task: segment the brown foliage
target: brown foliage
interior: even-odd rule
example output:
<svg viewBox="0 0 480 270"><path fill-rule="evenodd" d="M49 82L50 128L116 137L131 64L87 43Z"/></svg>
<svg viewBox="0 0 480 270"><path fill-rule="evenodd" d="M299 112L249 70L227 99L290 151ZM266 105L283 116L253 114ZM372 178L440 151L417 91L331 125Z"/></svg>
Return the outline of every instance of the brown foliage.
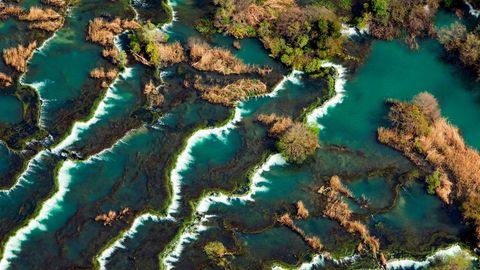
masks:
<svg viewBox="0 0 480 270"><path fill-rule="evenodd" d="M146 96L150 107L157 107L161 105L164 101L164 97L158 90L155 86L152 81L149 81L144 87L144 93Z"/></svg>
<svg viewBox="0 0 480 270"><path fill-rule="evenodd" d="M379 141L388 145L402 152L415 163L429 169L437 170L440 174L440 186L436 190L437 195L446 203L450 203L456 199L462 206L462 213L465 219L474 221L477 227L480 228L480 181L480 154L475 150L466 145L457 128L448 123L446 119L440 117L435 121L431 127L431 132L425 135L405 134L401 135L397 129L379 129L378 134ZM476 237L480 242L480 233Z"/></svg>
<svg viewBox="0 0 480 270"><path fill-rule="evenodd" d="M318 140L317 134L313 132L303 123L294 123L281 137L277 145L279 149L286 159L292 162L299 163L303 162L307 157L314 153L316 149L320 147Z"/></svg>
<svg viewBox="0 0 480 270"><path fill-rule="evenodd" d="M294 122L293 121L290 117L285 117L275 115L277 114L264 115L266 114L262 114L257 117L257 121L270 126L269 132L269 136L276 138L280 137L292 126Z"/></svg>
<svg viewBox="0 0 480 270"><path fill-rule="evenodd" d="M262 82L258 80L250 79L240 79L232 83L225 86L215 85L207 85L202 83L201 77L196 77L194 84L195 89L201 92L201 97L211 103L216 104L221 104L227 106L233 107L239 101L241 101L253 96L256 96L267 93L267 86Z"/></svg>
<svg viewBox="0 0 480 270"><path fill-rule="evenodd" d="M123 29L128 30L136 30L140 28L142 26L135 20L131 20L124 19L121 23Z"/></svg>
<svg viewBox="0 0 480 270"><path fill-rule="evenodd" d="M296 214L297 219L307 219L309 216L309 212L307 208L305 207L303 202L302 201L298 201L296 204L297 212L297 216Z"/></svg>
<svg viewBox="0 0 480 270"><path fill-rule="evenodd" d="M57 20L62 18L62 16L51 8L48 8L44 9L36 7L33 7L29 9L28 13L25 13L19 16L19 20L32 22L35 21L42 21Z"/></svg>
<svg viewBox="0 0 480 270"><path fill-rule="evenodd" d="M4 73L0 72L0 87L8 87L12 86L13 82L13 79L11 77Z"/></svg>
<svg viewBox="0 0 480 270"><path fill-rule="evenodd" d="M295 233L301 237L312 249L316 251L320 251L323 247L319 238L315 236L311 237L306 236L303 230L302 230L295 225L293 220L292 219L289 214L286 213L281 216L277 218L277 222L288 228Z"/></svg>
<svg viewBox="0 0 480 270"><path fill-rule="evenodd" d="M122 21L118 18L116 18L110 22L107 21L102 18L95 18L89 22L87 37L87 40L91 41L91 42L99 44L103 46L114 46L114 36L119 34L123 31L122 26Z"/></svg>
<svg viewBox="0 0 480 270"><path fill-rule="evenodd" d="M110 226L112 225L114 221L119 220L126 216L126 215L130 214L130 212L129 208L125 208L120 212L118 213L115 211L110 210L108 213L104 214L97 215L95 218L95 221L99 222L103 222L103 225L106 226Z"/></svg>
<svg viewBox="0 0 480 270"><path fill-rule="evenodd" d="M8 18L10 16L17 17L21 15L24 11L22 7L13 5L7 5L3 3L0 3L0 20L4 20Z"/></svg>
<svg viewBox="0 0 480 270"><path fill-rule="evenodd" d="M319 251L323 249L323 246L321 242L319 237L315 236L311 237L307 237L305 238L305 242L314 250Z"/></svg>
<svg viewBox="0 0 480 270"><path fill-rule="evenodd" d="M115 69L113 69L105 71L103 67L99 68L96 68L90 72L90 77L97 79L105 79L112 80L116 78L118 74L118 71Z"/></svg>
<svg viewBox="0 0 480 270"><path fill-rule="evenodd" d="M349 198L353 198L354 197L350 190L346 187L345 187L341 181L340 177L339 177L335 175L333 176L332 176L329 183L331 188L336 191L340 193Z"/></svg>
<svg viewBox="0 0 480 270"><path fill-rule="evenodd" d="M37 45L36 41L31 42L33 43L28 44L27 48L20 44L15 48L8 48L3 50L3 58L6 64L7 64L13 67L18 71L20 72L24 72L26 71L27 63L28 59L32 56L34 50L37 46Z"/></svg>
<svg viewBox="0 0 480 270"><path fill-rule="evenodd" d="M114 63L118 62L117 61L118 55L119 57L119 52L117 48L115 47L107 47L109 48L104 48L102 51L102 56L106 58L111 60Z"/></svg>
<svg viewBox="0 0 480 270"><path fill-rule="evenodd" d="M215 71L226 75L231 74L239 74L251 72L255 69L250 67L245 64L240 60L233 55L229 50L221 48L214 48L210 47L207 43L195 40L190 40L189 44L190 48L190 56L193 62L192 66L197 69L203 71Z"/></svg>
<svg viewBox="0 0 480 270"><path fill-rule="evenodd" d="M44 9L36 7L31 7L27 13L22 13L18 18L23 21L30 21L29 29L38 29L52 32L57 30L63 25L64 21L63 16L58 13L54 10L50 8L46 8Z"/></svg>
<svg viewBox="0 0 480 270"><path fill-rule="evenodd" d="M184 50L181 44L178 41L173 43L168 44L160 43L155 44L156 47L159 55L160 55L159 60L160 61L160 65L169 65L179 63L183 61L185 57L184 56Z"/></svg>
<svg viewBox="0 0 480 270"><path fill-rule="evenodd" d="M365 245L368 246L373 254L377 254L380 248L380 244L378 239L370 235L370 234L366 226L358 221L352 220L352 212L349 207L347 203L342 199L338 190L342 190L343 186L340 181L340 189L338 189L339 181L339 177L331 177L335 181L330 181L330 185L326 188L322 187L319 192L327 197L327 203L323 211L324 216L336 221L350 233L354 233L359 235ZM333 187L331 184L334 183Z"/></svg>

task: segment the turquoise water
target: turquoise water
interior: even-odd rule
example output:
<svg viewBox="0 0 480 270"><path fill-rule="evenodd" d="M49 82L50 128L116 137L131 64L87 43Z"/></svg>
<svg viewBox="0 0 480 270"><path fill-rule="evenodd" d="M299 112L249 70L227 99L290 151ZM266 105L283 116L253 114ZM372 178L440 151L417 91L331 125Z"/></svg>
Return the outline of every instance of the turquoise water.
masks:
<svg viewBox="0 0 480 270"><path fill-rule="evenodd" d="M154 77L145 66L133 65L104 93L97 92L87 74L94 67L105 63L100 54L101 47L85 42L85 30L89 19L102 14L95 1L87 1L72 10L64 26L41 52L35 53L24 81L36 87L43 101L42 123L54 136L69 135L59 149L48 149L31 161L17 186L0 197L0 215L0 233L5 243L12 228L21 228L6 247L17 255L9 257L13 269L28 269L49 264L53 268L92 267L96 257L117 237L130 228L136 216L148 211L159 218L145 221L108 257L107 269L158 269L158 257L181 231L184 224L190 223L197 202L206 194L224 192L238 197L249 191L250 181L260 179L250 200L233 199L229 204L215 203L203 214L211 217L205 224L209 228L187 243L174 265L179 269L212 268L202 249L208 241L221 241L236 254L231 263L240 268L259 269L277 261L293 264L309 260L312 254L300 237L275 222L277 215L295 212L294 204L301 199L310 212L310 219L294 221L309 236L318 236L328 251L339 257L352 254L360 239L349 234L336 222L322 217L322 199L316 191L333 175L339 175L354 195L368 200L369 208L361 209L352 201L356 218L366 224L374 236L380 239L382 248L399 257L424 255L434 249L463 240L467 229L460 221L458 211L445 207L436 197L427 195L420 181L400 185L401 177L412 169L412 164L398 153L376 142L376 128L387 125L385 99L390 98L408 100L421 91L429 91L438 98L444 115L461 130L468 144L480 149L480 128L477 124L480 114L478 83L460 68L445 62L440 44L432 40L422 40L420 51L412 51L399 41L388 42L374 41L369 56L359 70L348 78L344 100L318 121L323 127L319 135L322 147L303 165L274 165L253 178L256 168L275 152L274 141L266 136L266 129L254 120L260 113L275 113L301 120L305 109L324 95L325 82L300 74L288 77L275 95L253 98L238 105L236 121L215 132L201 131L199 137L191 136L199 130L221 126L231 120L236 110L206 103L193 90L182 88L184 73L196 74L184 65L174 66L164 73L161 89L166 101L158 110L159 120L142 121L153 114L144 107L143 84ZM276 82L290 73L269 55L255 39L242 40L240 50L232 49L232 38L216 35L209 42L229 49L248 64L273 67L274 73L268 80ZM202 38L191 26L206 11L196 11L203 1L175 2L178 21L168 28L171 39L187 43L190 37ZM176 220L165 220L172 193L172 169L178 169L180 190L177 210L172 215ZM128 206L130 214L108 226L94 221L95 216L112 210L119 211ZM14 110L16 103L9 97L0 98L0 121L19 121ZM1 144L0 149L0 175L6 175L16 157ZM127 2L105 4L111 15L129 14ZM182 154L190 137L195 139L187 149L186 160ZM440 24L453 19L441 13ZM0 29L13 29L8 20ZM140 13L140 19L145 19L149 12ZM83 122L72 125L81 117Z"/></svg>
<svg viewBox="0 0 480 270"><path fill-rule="evenodd" d="M13 124L17 123L21 121L23 117L23 107L22 103L16 98L17 97L0 95L0 124Z"/></svg>

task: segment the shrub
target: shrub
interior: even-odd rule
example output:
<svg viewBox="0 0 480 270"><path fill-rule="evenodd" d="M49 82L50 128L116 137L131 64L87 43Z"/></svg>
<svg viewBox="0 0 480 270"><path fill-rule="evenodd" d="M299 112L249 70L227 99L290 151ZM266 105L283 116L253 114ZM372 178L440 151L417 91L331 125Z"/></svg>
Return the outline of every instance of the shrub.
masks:
<svg viewBox="0 0 480 270"><path fill-rule="evenodd" d="M428 194L433 195L435 194L436 189L440 187L440 174L438 170L437 170L431 175L427 176L425 180L427 184L427 190Z"/></svg>
<svg viewBox="0 0 480 270"><path fill-rule="evenodd" d="M277 144L278 149L287 160L294 163L302 163L307 157L315 152L315 150L319 148L318 137L318 131L315 130L308 127L302 123L294 123L288 130L280 139Z"/></svg>
<svg viewBox="0 0 480 270"><path fill-rule="evenodd" d="M418 94L412 99L412 103L416 105L421 109L424 114L428 119L431 124L441 117L441 114L438 102L436 98L431 94L427 92L423 92Z"/></svg>
<svg viewBox="0 0 480 270"><path fill-rule="evenodd" d="M416 105L404 102L394 102L389 112L388 117L393 126L403 133L405 134L426 135L430 132L430 128L429 123L426 117L418 106Z"/></svg>
<svg viewBox="0 0 480 270"><path fill-rule="evenodd" d="M223 244L224 243L222 243L218 241L214 241L209 243L204 246L204 251L210 259L215 259L224 257L227 253L227 250Z"/></svg>

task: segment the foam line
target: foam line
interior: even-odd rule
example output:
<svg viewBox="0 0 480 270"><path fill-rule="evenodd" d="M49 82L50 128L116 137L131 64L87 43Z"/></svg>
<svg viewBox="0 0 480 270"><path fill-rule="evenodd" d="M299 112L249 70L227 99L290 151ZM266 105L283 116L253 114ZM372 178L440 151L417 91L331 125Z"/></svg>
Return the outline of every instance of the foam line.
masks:
<svg viewBox="0 0 480 270"><path fill-rule="evenodd" d="M115 79L115 80L108 89L105 96L99 104L95 111L93 116L85 122L77 121L74 125L69 135L52 150L52 152L57 153L71 145L79 140L79 135L85 130L99 121L101 117L107 114L107 108L109 108L112 101L122 98L117 94L118 90L115 86L120 80L120 78L126 79L132 76L132 68L125 68L121 75Z"/></svg>
<svg viewBox="0 0 480 270"><path fill-rule="evenodd" d="M182 252L187 244L197 239L200 233L209 228L204 225L204 223L214 216L205 214L213 204L220 203L228 205L235 201L243 203L254 200L253 196L260 192L268 190L263 184L270 182L262 176L262 174L271 170L272 167L277 166L283 166L287 163L281 154L275 154L270 156L264 164L257 169L251 180L252 182L249 191L245 194L241 195L229 196L221 193L217 193L203 198L197 203L196 209L194 215L196 217L193 224L183 229L179 238L172 246L173 248L168 252L165 255L161 261L165 269L169 270L174 268L174 265L180 257Z"/></svg>
<svg viewBox="0 0 480 270"><path fill-rule="evenodd" d="M475 17L478 18L480 15L480 11L474 8L472 4L471 4L467 1L465 1L465 4L468 6L469 10L469 14L470 14Z"/></svg>
<svg viewBox="0 0 480 270"><path fill-rule="evenodd" d="M272 97L277 97L278 93L285 88L286 83L289 82L296 85L300 85L302 84L301 77L304 73L304 72L296 70L294 70L288 75L283 77L283 78L271 92L265 95L267 97L274 98Z"/></svg>
<svg viewBox="0 0 480 270"><path fill-rule="evenodd" d="M42 223L49 218L53 211L60 210L58 206L64 199L65 195L68 191L71 180L70 170L75 167L75 163L71 161L65 161L58 173L58 190L54 195L44 202L38 215L34 218L29 220L26 226L19 229L14 235L9 238L4 247L3 255L0 261L0 269L6 269L10 267L11 260L17 257L22 245L29 237L33 231L38 230L44 231L48 228Z"/></svg>
<svg viewBox="0 0 480 270"><path fill-rule="evenodd" d="M323 127L316 121L320 118L326 115L329 109L334 107L339 104L342 103L345 96L345 90L346 78L345 80L346 72L346 68L340 65L329 62L327 62L321 65L326 68L331 67L335 68L337 72L337 77L335 80L335 93L334 97L330 99L319 107L315 109L309 114L307 116L306 121L307 119L307 124L316 126Z"/></svg>
<svg viewBox="0 0 480 270"><path fill-rule="evenodd" d="M439 259L442 259L458 255L462 255L471 260L477 260L471 254L464 250L458 245L454 245L448 248L439 250L422 261L418 261L407 259L401 259L389 261L387 264L387 269L392 270L415 269L421 269L428 268L431 264Z"/></svg>

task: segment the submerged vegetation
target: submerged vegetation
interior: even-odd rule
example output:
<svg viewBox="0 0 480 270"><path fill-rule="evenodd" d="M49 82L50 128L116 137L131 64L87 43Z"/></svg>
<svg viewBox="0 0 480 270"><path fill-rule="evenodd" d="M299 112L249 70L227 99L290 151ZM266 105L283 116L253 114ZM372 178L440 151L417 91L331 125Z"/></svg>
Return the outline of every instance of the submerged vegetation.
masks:
<svg viewBox="0 0 480 270"><path fill-rule="evenodd" d="M400 151L415 163L431 174L426 177L429 192L435 192L446 204L455 203L459 204L464 218L468 221L473 221L476 227L476 239L480 241L480 203L480 153L466 145L458 129L442 117L438 117L440 109L433 96L423 93L423 98L428 97L429 102L418 102L419 96L415 97L412 103L397 101L390 101L391 107L390 111L399 117L390 118L393 125L391 129L378 128L378 138L380 142L388 145ZM424 131L410 128L421 126Z"/></svg>

